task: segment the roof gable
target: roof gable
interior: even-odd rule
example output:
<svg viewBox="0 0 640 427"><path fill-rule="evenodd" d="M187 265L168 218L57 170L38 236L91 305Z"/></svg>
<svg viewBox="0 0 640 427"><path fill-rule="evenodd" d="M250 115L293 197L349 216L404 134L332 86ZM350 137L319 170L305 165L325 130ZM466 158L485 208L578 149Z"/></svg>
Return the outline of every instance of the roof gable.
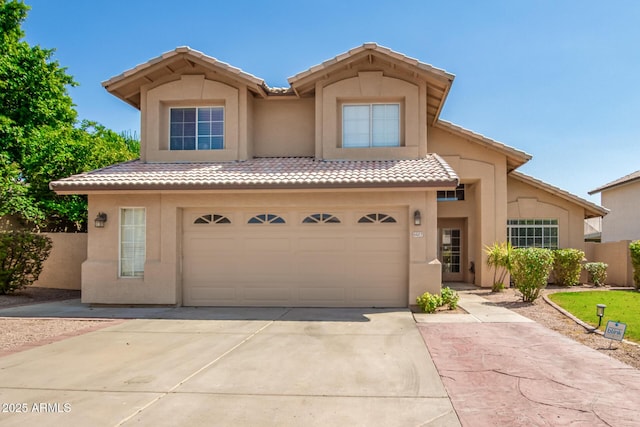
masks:
<svg viewBox="0 0 640 427"><path fill-rule="evenodd" d="M474 132L447 121L438 120L434 126L448 132L462 137L470 141L474 142L501 153L507 157L507 164L509 172L528 162L532 157L530 154L489 138L483 135Z"/></svg>
<svg viewBox="0 0 640 427"><path fill-rule="evenodd" d="M585 218L598 217L608 214L609 210L603 207L556 187L518 171L513 171L508 176L554 195L583 207L585 211Z"/></svg>
<svg viewBox="0 0 640 427"><path fill-rule="evenodd" d="M333 74L349 70L357 64L367 64L369 69L390 68L395 73L406 78L425 80L427 87L427 114L431 123L437 121L455 76L447 72L374 43L366 43L289 78L290 88L270 88L262 79L201 52L185 46L177 48L136 66L102 83L109 92L140 110L140 94L142 86L164 81L176 75L197 73L209 71L223 77L247 86L251 91L260 96L306 95L314 92L316 82Z"/></svg>
<svg viewBox="0 0 640 427"><path fill-rule="evenodd" d="M196 50L182 46L136 66L102 83L106 90L136 108L140 110L140 92L143 85L151 84L165 80L173 75L191 74L199 70L210 71L236 82L247 85L249 89L257 93L264 94L268 89L263 80L238 68L216 59Z"/></svg>
<svg viewBox="0 0 640 427"><path fill-rule="evenodd" d="M314 92L316 82L323 80L328 80L334 75L349 72L355 73L354 68L361 68L374 70L382 68L390 69L395 73L409 79L417 79L424 80L427 85L427 114L432 124L437 120L441 111L455 76L443 70L374 43L367 43L332 58L293 76L288 79L293 91L300 96Z"/></svg>

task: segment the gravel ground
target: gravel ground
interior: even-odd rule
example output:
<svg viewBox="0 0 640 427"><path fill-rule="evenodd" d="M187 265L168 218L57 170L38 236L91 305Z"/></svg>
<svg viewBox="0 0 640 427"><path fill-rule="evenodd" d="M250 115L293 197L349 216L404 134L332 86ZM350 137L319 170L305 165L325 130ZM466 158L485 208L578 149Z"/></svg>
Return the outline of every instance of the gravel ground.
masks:
<svg viewBox="0 0 640 427"><path fill-rule="evenodd" d="M84 333L106 326L114 321L72 319L41 319L19 318L0 318L0 355L8 354L35 346L50 343L67 337ZM31 287L9 295L0 295L0 308L40 303L56 300L76 299L80 297L80 291L76 290L51 289L45 288Z"/></svg>
<svg viewBox="0 0 640 427"><path fill-rule="evenodd" d="M600 335L587 333L584 328L559 312L541 298L532 303L524 303L514 289L508 289L499 293L493 293L489 290L479 289L471 291L501 306L508 308L572 339L617 359L640 370L640 345L634 345L621 342L614 342L610 349L610 340L604 338ZM0 318L0 355L22 350L31 346L45 344L70 336L88 332L108 325L114 321L96 320ZM48 301L80 298L80 291L31 287L12 295L0 295L0 308L21 305L39 303ZM592 287L580 286L571 288L547 288L544 292L593 290Z"/></svg>
<svg viewBox="0 0 640 427"><path fill-rule="evenodd" d="M640 370L640 345L628 344L624 342L611 341L598 334L587 332L584 328L558 311L552 306L539 297L534 303L523 303L520 295L513 289L508 289L498 293L493 293L489 290L479 290L469 291L477 294L496 304L514 311L566 336L585 345L617 359ZM551 287L542 291L546 294L556 292L594 290L603 289L587 286L578 286L570 288Z"/></svg>

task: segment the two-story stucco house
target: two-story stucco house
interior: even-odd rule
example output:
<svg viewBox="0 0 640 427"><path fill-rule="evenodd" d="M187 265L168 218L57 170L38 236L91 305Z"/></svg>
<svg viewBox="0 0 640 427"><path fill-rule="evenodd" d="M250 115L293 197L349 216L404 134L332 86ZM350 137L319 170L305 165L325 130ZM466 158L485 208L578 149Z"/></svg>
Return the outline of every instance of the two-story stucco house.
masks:
<svg viewBox="0 0 640 427"><path fill-rule="evenodd" d="M52 182L51 188L60 194L88 194L90 219L106 213L106 221L89 230L87 259L82 267L82 300L89 303L161 304L227 306L267 306L406 307L425 291L438 292L443 281L462 281L491 287L492 276L485 264L484 246L508 239L518 246L583 247L583 219L607 213L603 208L516 171L531 155L438 119L454 78L450 73L369 42L289 78L290 88L271 88L260 78L183 46L105 81L105 89L141 111L141 159Z"/></svg>
<svg viewBox="0 0 640 427"><path fill-rule="evenodd" d="M624 240L636 240L640 239L640 220L638 216L638 208L640 204L640 170L639 170L597 188L589 192L590 195L600 193L601 200L601 204L611 211L602 221L602 225L601 242L612 242Z"/></svg>

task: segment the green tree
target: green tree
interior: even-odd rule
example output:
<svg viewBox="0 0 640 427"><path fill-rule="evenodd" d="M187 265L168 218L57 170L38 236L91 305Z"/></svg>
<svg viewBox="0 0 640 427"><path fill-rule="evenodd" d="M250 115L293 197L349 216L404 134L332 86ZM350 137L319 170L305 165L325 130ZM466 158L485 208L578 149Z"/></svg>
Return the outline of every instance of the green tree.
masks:
<svg viewBox="0 0 640 427"><path fill-rule="evenodd" d="M76 123L77 114L67 88L76 85L73 79L59 63L53 59L54 50L29 45L25 40L21 25L27 15L29 7L19 0L0 0L0 215L10 214L34 226L56 231L82 229L86 224L86 198L79 196L56 196L48 187L50 181L138 157L139 143L131 137L119 135L94 122Z"/></svg>

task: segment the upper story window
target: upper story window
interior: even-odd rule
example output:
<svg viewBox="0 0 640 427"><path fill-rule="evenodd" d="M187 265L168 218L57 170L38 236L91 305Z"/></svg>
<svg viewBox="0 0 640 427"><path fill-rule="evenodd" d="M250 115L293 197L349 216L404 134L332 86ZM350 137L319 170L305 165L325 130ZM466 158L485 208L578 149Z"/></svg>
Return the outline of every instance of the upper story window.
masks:
<svg viewBox="0 0 640 427"><path fill-rule="evenodd" d="M455 190L437 191L437 201L461 201L465 200L465 184L459 184Z"/></svg>
<svg viewBox="0 0 640 427"><path fill-rule="evenodd" d="M395 147L400 146L400 105L396 103L391 104L344 104L342 112L342 134L343 140L341 145L345 148L378 147Z"/></svg>
<svg viewBox="0 0 640 427"><path fill-rule="evenodd" d="M212 150L224 148L224 107L192 107L190 108L170 108L170 150Z"/></svg>

